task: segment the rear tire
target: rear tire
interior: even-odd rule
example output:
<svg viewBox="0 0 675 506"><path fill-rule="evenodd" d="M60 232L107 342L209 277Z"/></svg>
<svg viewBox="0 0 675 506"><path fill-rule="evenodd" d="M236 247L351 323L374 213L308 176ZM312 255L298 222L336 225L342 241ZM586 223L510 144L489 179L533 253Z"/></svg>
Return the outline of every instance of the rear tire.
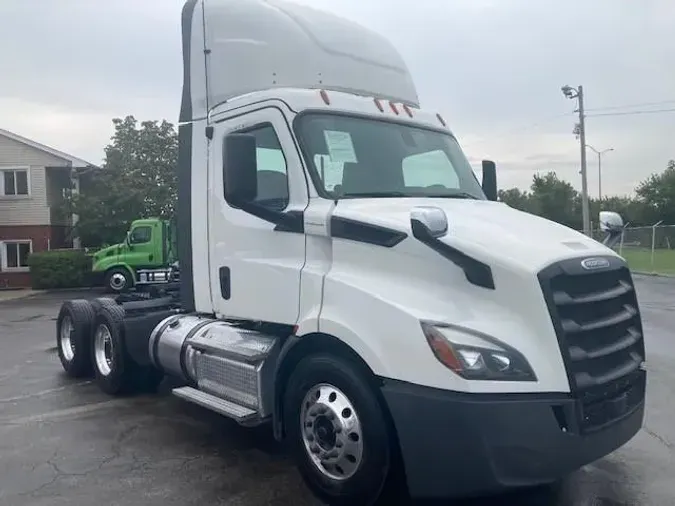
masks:
<svg viewBox="0 0 675 506"><path fill-rule="evenodd" d="M105 277L105 288L107 292L117 294L126 292L133 287L133 279L130 272L126 268L120 267L116 267L107 271Z"/></svg>
<svg viewBox="0 0 675 506"><path fill-rule="evenodd" d="M392 443L391 432L380 403L372 388L365 371L347 360L327 354L318 354L306 357L300 361L289 380L284 398L283 415L287 437L301 474L309 488L323 501L332 506L372 505L381 497L388 478L392 459Z"/></svg>
<svg viewBox="0 0 675 506"><path fill-rule="evenodd" d="M95 311L87 300L71 300L63 303L57 318L57 350L63 368L70 377L77 378L91 376L92 366L90 353L92 334L92 328L95 317Z"/></svg>
<svg viewBox="0 0 675 506"><path fill-rule="evenodd" d="M91 362L93 366L96 382L101 390L110 395L116 396L141 392L155 392L163 379L164 375L159 371L151 367L142 367L133 361L127 352L125 341L124 310L121 305L105 303L98 309L93 332L93 337L91 349Z"/></svg>
<svg viewBox="0 0 675 506"><path fill-rule="evenodd" d="M97 297L99 298L91 299L90 303L94 310L96 312L100 311L101 308L107 306L116 306L117 302L114 298L106 297Z"/></svg>

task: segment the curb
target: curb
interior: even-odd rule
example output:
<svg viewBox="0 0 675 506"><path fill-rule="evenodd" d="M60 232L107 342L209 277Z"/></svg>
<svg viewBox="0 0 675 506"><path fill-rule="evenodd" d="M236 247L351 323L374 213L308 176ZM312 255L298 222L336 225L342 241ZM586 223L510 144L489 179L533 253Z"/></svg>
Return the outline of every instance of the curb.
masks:
<svg viewBox="0 0 675 506"><path fill-rule="evenodd" d="M632 273L637 275L654 277L675 278L675 274L670 274L653 272L639 271L631 271Z"/></svg>
<svg viewBox="0 0 675 506"><path fill-rule="evenodd" d="M71 292L96 292L103 291L103 287L93 286L95 287L84 287L62 288L58 288L42 290L43 293L48 293Z"/></svg>
<svg viewBox="0 0 675 506"><path fill-rule="evenodd" d="M12 301L19 300L32 297L44 293L44 291L40 290L9 290L0 292L0 303ZM7 296L3 296L3 293L7 293Z"/></svg>
<svg viewBox="0 0 675 506"><path fill-rule="evenodd" d="M6 302L19 300L29 298L39 295L54 293L52 294L65 293L77 293L81 292L90 293L97 293L102 292L102 289L98 287L77 287L75 288L45 289L22 289L0 290L0 304Z"/></svg>

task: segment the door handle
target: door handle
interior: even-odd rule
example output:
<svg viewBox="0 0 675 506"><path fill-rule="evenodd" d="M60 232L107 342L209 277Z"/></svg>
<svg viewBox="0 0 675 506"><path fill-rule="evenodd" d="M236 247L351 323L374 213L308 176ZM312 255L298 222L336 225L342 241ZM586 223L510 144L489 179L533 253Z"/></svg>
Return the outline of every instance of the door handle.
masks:
<svg viewBox="0 0 675 506"><path fill-rule="evenodd" d="M224 266L219 268L219 275L221 295L225 300L229 300L231 296L231 275L230 268Z"/></svg>
<svg viewBox="0 0 675 506"><path fill-rule="evenodd" d="M153 253L152 255L151 253L148 258L150 262L152 262L154 257Z"/></svg>

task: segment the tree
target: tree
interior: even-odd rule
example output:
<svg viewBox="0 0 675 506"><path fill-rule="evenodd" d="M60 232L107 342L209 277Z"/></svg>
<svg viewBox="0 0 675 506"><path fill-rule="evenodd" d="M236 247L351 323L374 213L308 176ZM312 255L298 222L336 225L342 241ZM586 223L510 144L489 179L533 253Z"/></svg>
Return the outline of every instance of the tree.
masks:
<svg viewBox="0 0 675 506"><path fill-rule="evenodd" d="M169 218L173 216L177 198L177 173L178 139L173 125L166 121L145 121L139 124L133 116L128 116L123 119L113 118L114 132L111 142L105 149L105 160L101 169L90 171L89 176L82 179L80 194L70 194L66 200L67 210L80 216L75 232L85 246L97 246L121 241L131 221L144 217L154 217Z"/></svg>
<svg viewBox="0 0 675 506"><path fill-rule="evenodd" d="M498 195L499 200L516 209L527 212L534 213L533 202L531 194L526 191L523 191L517 188L513 188L505 190L499 190Z"/></svg>
<svg viewBox="0 0 675 506"><path fill-rule="evenodd" d="M637 199L644 207L645 218L649 225L661 220L668 224L675 224L675 160L670 160L667 165L666 169L660 174L653 174L648 178L640 183L636 189Z"/></svg>
<svg viewBox="0 0 675 506"><path fill-rule="evenodd" d="M566 181L559 179L554 172L549 172L544 175L534 175L529 193L515 188L499 191L500 200L517 209L544 217L575 228L581 228L581 199L577 191Z"/></svg>
<svg viewBox="0 0 675 506"><path fill-rule="evenodd" d="M610 197L605 197L601 200L593 199L590 202L591 221L595 222L598 218L600 211L613 211L618 213L623 219L625 223L630 223L631 226L642 226L654 223L652 220L650 223L650 213L648 207L641 201L632 197L622 196L614 196Z"/></svg>
<svg viewBox="0 0 675 506"><path fill-rule="evenodd" d="M569 182L559 179L555 172L549 172L542 176L535 173L531 187L531 196L536 214L565 225L575 228L581 228L581 208L580 195Z"/></svg>
<svg viewBox="0 0 675 506"><path fill-rule="evenodd" d="M666 224L675 224L675 160L670 160L662 173L654 174L639 184L636 190L637 197L619 196L605 197L601 200L589 199L592 226L597 227L597 222L600 211L614 211L621 215L625 223L629 223L633 226L648 226L662 220ZM581 196L567 181L562 180L552 171L542 176L535 175L529 192L514 188L499 191L499 199L514 208L544 217L577 229L582 229Z"/></svg>

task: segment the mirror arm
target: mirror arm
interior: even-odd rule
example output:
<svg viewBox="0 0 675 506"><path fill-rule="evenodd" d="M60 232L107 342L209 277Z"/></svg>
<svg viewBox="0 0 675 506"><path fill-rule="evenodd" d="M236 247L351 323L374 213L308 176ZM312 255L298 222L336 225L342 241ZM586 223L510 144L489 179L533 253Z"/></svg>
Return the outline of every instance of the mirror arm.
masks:
<svg viewBox="0 0 675 506"><path fill-rule="evenodd" d="M276 225L275 231L295 232L302 233L304 229L304 216L302 212L292 211L275 211L253 202L244 202L236 206L243 211L259 218L263 220Z"/></svg>

